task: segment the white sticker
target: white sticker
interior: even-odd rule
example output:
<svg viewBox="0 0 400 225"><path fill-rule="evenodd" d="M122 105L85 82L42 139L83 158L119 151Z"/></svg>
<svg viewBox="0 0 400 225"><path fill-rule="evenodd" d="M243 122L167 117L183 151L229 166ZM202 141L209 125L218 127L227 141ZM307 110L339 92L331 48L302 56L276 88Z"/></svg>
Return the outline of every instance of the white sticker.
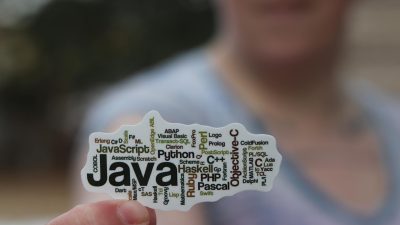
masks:
<svg viewBox="0 0 400 225"><path fill-rule="evenodd" d="M113 133L103 133L99 132L91 134L89 138L89 150L86 163L81 172L81 176L84 187L89 191L109 194L116 199L136 200L148 207L164 210L178 210L187 211L194 205L198 203L216 201L226 196L230 196L245 190L269 191L272 187L273 181L278 173L282 157L277 150L275 138L269 135L249 133L244 126L238 123L234 123L222 128L217 128L195 124L187 125L167 122L154 110L145 115L142 121L136 125L125 125Z"/></svg>

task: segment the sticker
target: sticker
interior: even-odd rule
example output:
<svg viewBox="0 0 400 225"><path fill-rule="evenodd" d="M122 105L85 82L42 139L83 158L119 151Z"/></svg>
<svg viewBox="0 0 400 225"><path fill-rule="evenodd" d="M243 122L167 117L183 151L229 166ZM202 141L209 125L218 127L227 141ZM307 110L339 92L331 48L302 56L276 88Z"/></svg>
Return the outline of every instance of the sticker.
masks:
<svg viewBox="0 0 400 225"><path fill-rule="evenodd" d="M178 210L187 211L196 203L216 201L226 196L230 196L245 190L270 191L274 180L278 173L282 157L277 150L275 138L269 135L249 133L244 126L238 123L234 123L222 128L217 128L195 124L189 125L166 122L157 111L151 111L144 116L143 120L136 125L125 125L113 133L103 133L99 132L91 134L89 138L89 150L86 164L80 173L84 187L89 191L108 194L117 199L136 200L148 207L164 210Z"/></svg>

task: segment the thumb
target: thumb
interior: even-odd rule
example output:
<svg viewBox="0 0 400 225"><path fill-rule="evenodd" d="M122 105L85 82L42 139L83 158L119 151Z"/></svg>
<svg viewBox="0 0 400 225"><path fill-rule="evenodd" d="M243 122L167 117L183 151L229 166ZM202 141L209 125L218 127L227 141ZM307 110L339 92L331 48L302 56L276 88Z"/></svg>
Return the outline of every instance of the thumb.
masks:
<svg viewBox="0 0 400 225"><path fill-rule="evenodd" d="M108 201L104 201L95 203L80 205L65 213L51 221L48 225L68 225L72 224L77 225L156 225L156 219L154 210L145 207L135 201L131 201L112 200Z"/></svg>

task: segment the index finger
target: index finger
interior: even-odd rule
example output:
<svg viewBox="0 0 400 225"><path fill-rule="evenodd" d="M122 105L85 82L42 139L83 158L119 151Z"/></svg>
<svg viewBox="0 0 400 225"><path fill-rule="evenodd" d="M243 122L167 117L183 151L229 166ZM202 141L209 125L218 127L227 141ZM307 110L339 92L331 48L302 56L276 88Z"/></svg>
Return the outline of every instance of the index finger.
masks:
<svg viewBox="0 0 400 225"><path fill-rule="evenodd" d="M90 204L80 205L65 213L51 221L48 225L68 225L72 224L77 225L156 225L156 219L154 210L147 208L135 201L110 200Z"/></svg>

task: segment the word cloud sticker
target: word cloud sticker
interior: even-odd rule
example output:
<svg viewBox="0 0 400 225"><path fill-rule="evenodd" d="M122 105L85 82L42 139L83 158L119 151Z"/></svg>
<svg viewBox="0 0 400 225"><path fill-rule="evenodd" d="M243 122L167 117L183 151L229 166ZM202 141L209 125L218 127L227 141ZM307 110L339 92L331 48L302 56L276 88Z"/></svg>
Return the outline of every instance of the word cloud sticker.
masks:
<svg viewBox="0 0 400 225"><path fill-rule="evenodd" d="M166 122L157 111L151 111L144 116L143 120L136 125L125 125L113 133L103 133L99 132L91 134L89 138L89 150L86 163L81 172L81 176L84 187L89 191L109 194L116 199L136 200L148 207L164 210L188 210L196 203L216 201L226 196L230 196L242 191L248 190L267 191L271 190L273 182L278 173L282 157L277 150L275 138L269 135L261 134L251 134L240 123L234 123L222 128L217 128L195 124L189 125Z"/></svg>

